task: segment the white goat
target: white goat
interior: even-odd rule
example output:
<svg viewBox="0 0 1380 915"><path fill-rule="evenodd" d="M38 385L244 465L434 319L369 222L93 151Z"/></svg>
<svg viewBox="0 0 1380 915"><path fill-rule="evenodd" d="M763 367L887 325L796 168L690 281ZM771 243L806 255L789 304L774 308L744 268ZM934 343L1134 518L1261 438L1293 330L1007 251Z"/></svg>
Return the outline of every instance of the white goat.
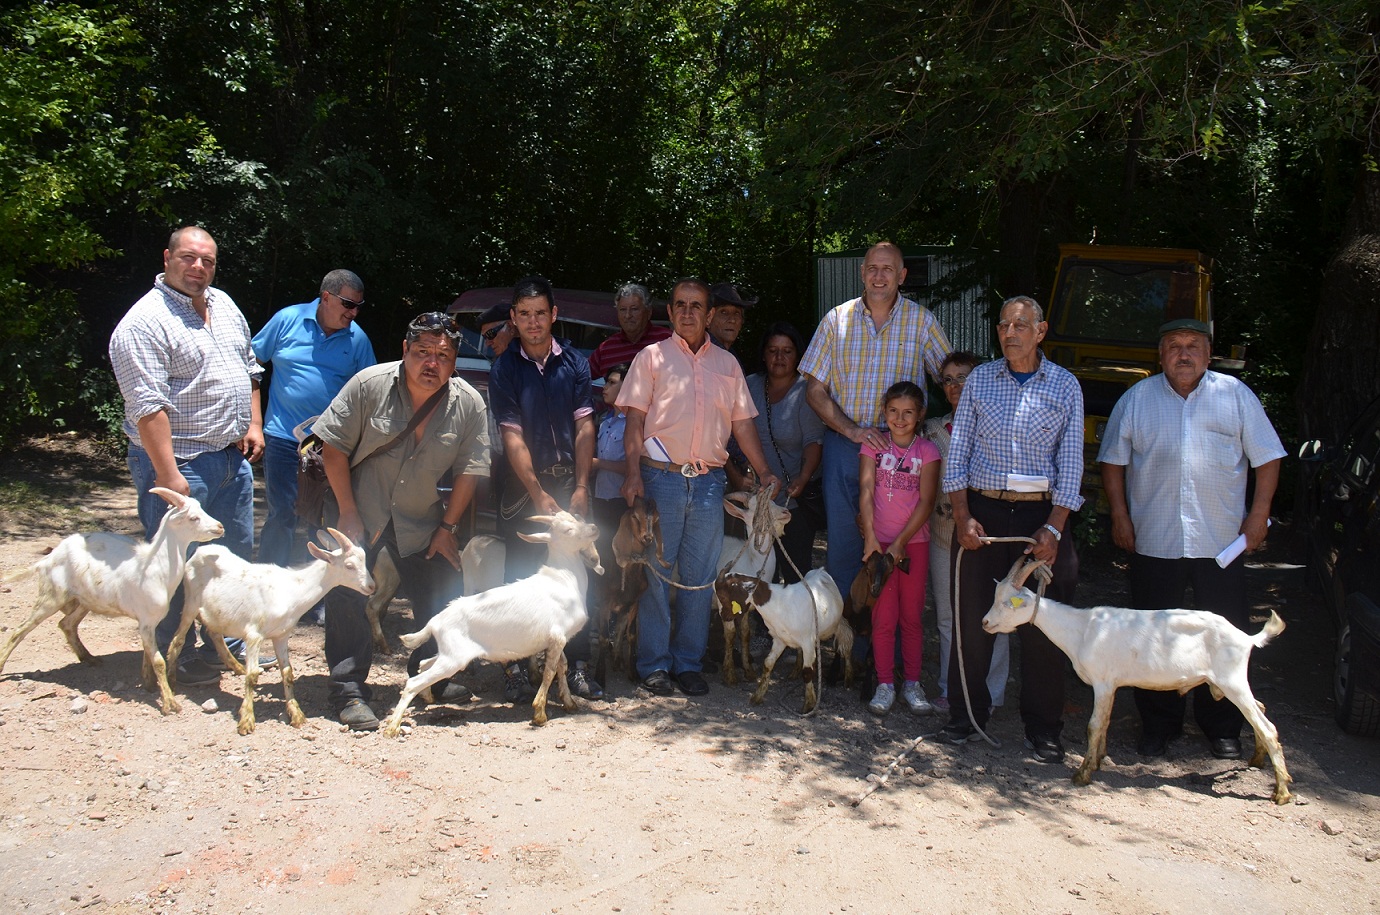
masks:
<svg viewBox="0 0 1380 915"><path fill-rule="evenodd" d="M187 550L192 543L211 541L224 535L224 526L205 512L196 500L159 486L149 490L171 504L151 541L144 543L122 535L107 533L74 534L62 540L50 554L8 581L38 573L41 578L35 608L26 622L11 633L0 648L0 672L17 644L44 619L61 610L59 626L80 662L97 665L101 662L82 643L76 630L88 611L111 616L127 616L137 621L144 653L142 673L145 688L159 688L161 712L165 715L180 710L168 681L166 662L156 648L155 629L168 612L169 603L183 577Z"/></svg>
<svg viewBox="0 0 1380 915"><path fill-rule="evenodd" d="M715 593L721 603L737 615L744 616L749 605L758 610L772 636L773 641L751 702L758 705L764 700L774 665L787 647L800 651L805 690L803 713L812 712L818 701L815 685L818 643L832 638L845 664L845 682L851 685L853 677L852 658L853 630L843 615L844 600L836 584L825 569L815 569L806 573L803 581L788 585L768 584L749 575L723 573L715 581Z"/></svg>
<svg viewBox="0 0 1380 915"><path fill-rule="evenodd" d="M1268 752L1275 774L1274 803L1283 805L1290 800L1290 782L1276 728L1264 715L1264 706L1254 698L1248 680L1248 661L1252 649L1267 644L1286 627L1274 611L1261 632L1249 637L1221 616L1205 611L1177 609L1150 611L1101 606L1080 610L1034 594L1023 584L1036 569L1048 569L1042 561L1020 559L997 587L993 606L981 621L988 633L1011 632L1024 623L1033 623L1071 659L1078 676L1094 688L1094 706L1088 726L1089 746L1083 762L1072 778L1076 784L1087 785L1106 752L1106 734L1116 689L1122 685L1184 693L1206 682L1216 700L1226 697L1240 710L1255 732L1255 752L1249 765L1260 767Z"/></svg>
<svg viewBox="0 0 1380 915"><path fill-rule="evenodd" d="M420 672L407 680L398 704L384 728L385 737L398 735L403 715L415 696L463 669L475 658L504 663L545 652L546 657L541 684L533 701L533 725L546 723L546 698L553 679L558 679L560 697L567 712L577 708L566 681L565 643L587 622L585 562L598 574L604 574L595 548L598 528L563 511L551 516L535 516L532 520L550 525L549 531L535 534L518 533L525 541L548 544L548 560L534 576L454 600L416 633L401 636L403 644L412 649L435 637L439 654L422 662Z"/></svg>
<svg viewBox="0 0 1380 915"><path fill-rule="evenodd" d="M365 551L334 528L327 530L340 547L329 552L308 541L307 548L316 561L296 568L248 562L221 546L203 547L188 561L185 578L185 604L179 628L168 651L175 658L193 621L199 619L226 666L246 678L237 730L243 736L255 730L254 694L261 670L259 666L260 646L266 640L272 643L279 664L290 725L300 727L306 719L293 693L295 675L289 663L289 636L300 618L336 586L349 587L368 596L376 588L366 565ZM242 666L229 652L221 635L239 637L245 641L245 662Z"/></svg>
<svg viewBox="0 0 1380 915"><path fill-rule="evenodd" d="M753 494L737 491L726 496L723 503L726 511L743 521L749 534L745 545L743 538L725 536L717 567L721 573L740 574L759 578L766 582L773 581L776 572L775 540L782 535L791 517L790 512L772 501L770 489ZM733 651L736 634L744 675L748 677L755 676L756 672L749 655L749 626L747 613L733 613L719 602L716 592L711 609L719 614L722 623L724 647L722 665L722 680L727 685L736 685L738 680ZM769 514L765 517L758 517L764 506Z"/></svg>
<svg viewBox="0 0 1380 915"><path fill-rule="evenodd" d="M460 555L463 578L463 594L470 595L503 584L506 553L505 544L501 539L487 535L478 535L471 538ZM384 550L378 554L373 570L376 589L366 604L365 610L371 629L376 648L381 652L388 652L388 644L381 626L381 620L401 583L391 552Z"/></svg>

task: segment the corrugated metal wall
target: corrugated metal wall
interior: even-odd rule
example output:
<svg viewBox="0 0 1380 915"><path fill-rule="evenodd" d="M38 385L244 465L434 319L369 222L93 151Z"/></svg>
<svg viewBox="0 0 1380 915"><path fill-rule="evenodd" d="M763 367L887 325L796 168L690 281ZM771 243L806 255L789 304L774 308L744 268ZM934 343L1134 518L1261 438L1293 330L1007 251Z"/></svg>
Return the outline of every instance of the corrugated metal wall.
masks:
<svg viewBox="0 0 1380 915"><path fill-rule="evenodd" d="M968 350L986 358L994 353L991 341L992 320L987 313L988 306L986 289L973 258L946 251L906 257L907 283L903 290L908 297L929 308L937 317L955 349ZM815 261L818 315L820 319L832 308L861 294L861 268L865 252L816 256Z"/></svg>

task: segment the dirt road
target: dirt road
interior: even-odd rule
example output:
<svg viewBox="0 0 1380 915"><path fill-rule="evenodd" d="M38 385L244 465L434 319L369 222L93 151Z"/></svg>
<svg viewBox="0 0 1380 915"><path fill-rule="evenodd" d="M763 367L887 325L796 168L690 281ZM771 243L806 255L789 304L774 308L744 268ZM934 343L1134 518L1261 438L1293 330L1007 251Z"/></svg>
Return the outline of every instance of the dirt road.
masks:
<svg viewBox="0 0 1380 915"><path fill-rule="evenodd" d="M748 705L749 687L714 686L704 699L647 698L618 676L608 685L610 697L533 729L529 709L503 703L497 670L482 665L469 675L475 701L414 713L415 728L398 740L344 731L327 715L321 628L299 628L291 646L308 723L299 730L286 725L276 673L260 682L258 731L244 738L234 732L242 685L227 673L218 687L182 690L182 714L163 718L153 695L139 688L138 638L130 620L88 619L81 635L103 666L78 665L51 619L20 643L0 682L0 912L388 913L531 912L1037 912L1041 913L1372 912L1380 909L1380 744L1343 736L1331 721L1329 628L1299 569L1273 564L1282 549L1251 568L1252 595L1262 614L1277 608L1291 628L1256 657L1254 685L1284 741L1297 801L1273 806L1269 773L1211 757L1193 727L1164 760L1142 761L1133 750L1138 726L1129 694L1117 702L1105 770L1084 790L1068 781L1080 757L1091 692L1070 675L1065 765L1041 765L1023 749L1017 709L1001 708L992 723L1001 748L921 740L887 784L855 807L851 804L912 740L944 723L898 711L876 720L851 690L827 689L818 715L800 718L800 684L778 680L761 707ZM20 501L0 510L0 572L21 568L74 529L136 530L133 495L118 467L48 449L8 458L0 476ZM1122 579L1109 549L1086 555L1079 604L1119 600ZM397 700L403 657L380 657L374 675L381 713ZM13 627L33 605L31 581L0 593L0 623ZM386 628L393 640L411 624L397 604ZM933 696L932 644L926 654L927 686Z"/></svg>

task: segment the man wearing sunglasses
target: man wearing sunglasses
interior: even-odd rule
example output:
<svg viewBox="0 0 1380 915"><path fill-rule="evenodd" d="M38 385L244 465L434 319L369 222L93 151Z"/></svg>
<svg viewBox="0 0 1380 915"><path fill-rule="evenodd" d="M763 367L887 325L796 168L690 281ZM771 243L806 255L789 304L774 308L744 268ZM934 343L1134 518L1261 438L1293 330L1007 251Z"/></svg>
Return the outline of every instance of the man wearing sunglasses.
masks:
<svg viewBox="0 0 1380 915"><path fill-rule="evenodd" d="M321 283L319 297L310 302L289 306L276 312L250 342L256 359L262 365L271 367L265 427L264 473L268 514L260 534L258 561L287 566L299 561L305 543L296 537L296 517L298 442L293 430L304 421L320 415L349 378L377 362L370 340L355 321L364 305L364 284L351 270L337 269L326 274ZM323 608L317 607L307 615L316 622L323 622Z"/></svg>

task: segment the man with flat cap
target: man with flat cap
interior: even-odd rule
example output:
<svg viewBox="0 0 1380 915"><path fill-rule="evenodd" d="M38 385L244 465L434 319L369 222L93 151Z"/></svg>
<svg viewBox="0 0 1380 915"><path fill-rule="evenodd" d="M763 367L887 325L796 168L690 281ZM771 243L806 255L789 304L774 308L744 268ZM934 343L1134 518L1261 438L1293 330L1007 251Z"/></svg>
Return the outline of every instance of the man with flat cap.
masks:
<svg viewBox="0 0 1380 915"><path fill-rule="evenodd" d="M1250 551L1260 547L1266 537L1271 503L1278 482L1283 448L1256 395L1239 379L1207 369L1211 359L1211 327L1202 321L1186 318L1168 322L1160 328L1159 358L1163 372L1138 382L1121 397L1111 415L1099 456L1105 489L1111 506L1114 543L1132 553L1129 570L1132 606L1148 610L1188 607L1216 612L1244 631L1249 622L1243 554L1222 567L1215 558L1242 534ZM1182 731L1186 699L1176 692L1137 689L1134 693L1143 725L1139 753L1159 757ZM1242 715L1230 701L1214 700L1206 683L1193 690L1195 718L1216 758L1240 759ZM1255 487L1249 506L1246 500L1248 466L1255 469ZM1190 604L1185 593L1191 585L1194 595Z"/></svg>
<svg viewBox="0 0 1380 915"><path fill-rule="evenodd" d="M713 315L709 328L709 334L714 343L731 352L743 328L746 308L753 306L759 301L758 296L745 296L738 286L728 282L718 282L709 286L712 299Z"/></svg>

